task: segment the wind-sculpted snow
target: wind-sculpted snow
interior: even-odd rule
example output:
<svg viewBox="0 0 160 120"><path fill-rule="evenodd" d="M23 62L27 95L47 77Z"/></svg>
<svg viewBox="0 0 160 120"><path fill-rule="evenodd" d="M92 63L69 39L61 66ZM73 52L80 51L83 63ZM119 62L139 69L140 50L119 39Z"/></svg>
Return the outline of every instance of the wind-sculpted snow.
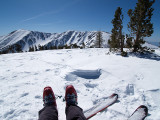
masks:
<svg viewBox="0 0 160 120"><path fill-rule="evenodd" d="M160 61L132 56L126 57L122 57L113 53L107 54L109 51L109 49L73 49L71 50L61 50L41 51L28 53L8 54L4 55L0 55L0 67L1 65L0 74L0 120L33 120L38 119L38 112L43 106L43 102L42 98L43 92L44 87L48 86L52 87L57 99L56 100L58 108L59 116L59 120L65 120L65 103L63 100L65 93L65 89L66 85L71 84L76 88L78 95L78 104L84 111L90 108L100 100L105 98L113 93L117 93L119 95L118 102L102 112L90 119L93 120L126 120L133 113L135 109L141 105L147 106L149 110L149 115L145 120L159 120L160 116L159 112L160 110L160 102L159 98L160 90L160 76L159 71L160 65ZM156 53L160 52L157 48Z"/></svg>
<svg viewBox="0 0 160 120"><path fill-rule="evenodd" d="M101 73L102 72L98 69L99 70L77 70L71 73L77 75L79 77L86 79L98 79L100 77Z"/></svg>
<svg viewBox="0 0 160 120"><path fill-rule="evenodd" d="M75 80L77 76L78 77L86 79L98 79L99 78L101 74L101 70L97 69L99 70L77 70L72 72L67 75L66 76L66 80L71 81L71 80Z"/></svg>

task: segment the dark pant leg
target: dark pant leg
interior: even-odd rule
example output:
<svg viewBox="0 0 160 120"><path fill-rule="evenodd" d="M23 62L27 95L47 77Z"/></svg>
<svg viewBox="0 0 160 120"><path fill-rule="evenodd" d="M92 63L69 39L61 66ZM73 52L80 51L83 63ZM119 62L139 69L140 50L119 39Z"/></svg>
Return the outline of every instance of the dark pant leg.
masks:
<svg viewBox="0 0 160 120"><path fill-rule="evenodd" d="M69 105L71 106L67 106L66 109L66 119L69 120L86 120L85 115L84 117L83 111L80 107L76 106L75 106Z"/></svg>
<svg viewBox="0 0 160 120"><path fill-rule="evenodd" d="M58 120L58 112L55 106L51 105L52 106L47 106L43 108L43 109L39 111L39 120Z"/></svg>

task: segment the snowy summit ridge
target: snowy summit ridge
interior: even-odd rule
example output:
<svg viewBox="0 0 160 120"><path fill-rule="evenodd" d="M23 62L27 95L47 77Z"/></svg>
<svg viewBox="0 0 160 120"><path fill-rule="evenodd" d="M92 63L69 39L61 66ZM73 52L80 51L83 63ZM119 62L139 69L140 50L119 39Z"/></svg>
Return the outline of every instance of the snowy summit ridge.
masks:
<svg viewBox="0 0 160 120"><path fill-rule="evenodd" d="M75 44L75 43L80 46L84 43L87 47L89 47L93 45L96 38L97 31L87 31L83 32L73 31L70 30L62 33L47 33L35 31L24 30L20 29L12 32L5 36L1 36L0 39L0 49L4 49L10 46L12 46L16 44L19 44L24 52L29 50L29 47L41 45L49 47L52 46L63 46L67 44L68 45ZM103 40L105 41L103 47L106 47L107 45L108 40L110 36L110 34L105 32L102 32Z"/></svg>

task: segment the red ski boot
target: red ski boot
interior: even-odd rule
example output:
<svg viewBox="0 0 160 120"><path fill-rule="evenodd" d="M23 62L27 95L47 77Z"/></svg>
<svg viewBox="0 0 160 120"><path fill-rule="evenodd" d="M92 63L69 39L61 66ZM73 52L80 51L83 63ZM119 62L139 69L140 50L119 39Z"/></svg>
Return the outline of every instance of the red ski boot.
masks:
<svg viewBox="0 0 160 120"><path fill-rule="evenodd" d="M72 85L68 85L66 88L65 97L66 105L68 106L73 105L77 105L78 104L77 99L77 93L75 89Z"/></svg>
<svg viewBox="0 0 160 120"><path fill-rule="evenodd" d="M51 87L47 86L49 87L45 87L43 93L43 98L44 106L48 106L53 105L56 107L57 107L55 96L53 91Z"/></svg>

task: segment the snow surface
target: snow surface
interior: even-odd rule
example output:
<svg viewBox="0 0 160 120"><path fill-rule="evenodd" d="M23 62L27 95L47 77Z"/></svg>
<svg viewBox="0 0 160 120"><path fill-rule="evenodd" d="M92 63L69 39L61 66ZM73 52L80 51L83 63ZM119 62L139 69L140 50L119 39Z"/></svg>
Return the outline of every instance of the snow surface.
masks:
<svg viewBox="0 0 160 120"><path fill-rule="evenodd" d="M43 88L47 86L51 86L57 98L57 102L59 114L59 120L65 120L65 102L63 102L63 98L65 93L65 85L72 84L76 88L78 95L78 104L84 111L89 108L91 108L96 101L102 98L109 96L113 93L117 93L119 96L118 102L111 106L109 108L90 119L93 120L115 120L125 120L133 113L135 109L141 105L146 105L149 110L149 115L145 120L160 120L160 76L159 72L160 68L160 58L153 59L147 58L142 58L134 56L124 57L111 53L109 53L109 49L74 49L70 50L63 50L41 51L29 53L23 53L0 55L0 67L1 65L0 74L0 120L18 120L22 119L27 120L33 120L38 119L38 111L43 108L42 93L43 95ZM156 49L156 53L160 53L160 49Z"/></svg>
<svg viewBox="0 0 160 120"><path fill-rule="evenodd" d="M149 43L146 42L141 46L153 49L157 49L159 48L155 45L153 45Z"/></svg>

